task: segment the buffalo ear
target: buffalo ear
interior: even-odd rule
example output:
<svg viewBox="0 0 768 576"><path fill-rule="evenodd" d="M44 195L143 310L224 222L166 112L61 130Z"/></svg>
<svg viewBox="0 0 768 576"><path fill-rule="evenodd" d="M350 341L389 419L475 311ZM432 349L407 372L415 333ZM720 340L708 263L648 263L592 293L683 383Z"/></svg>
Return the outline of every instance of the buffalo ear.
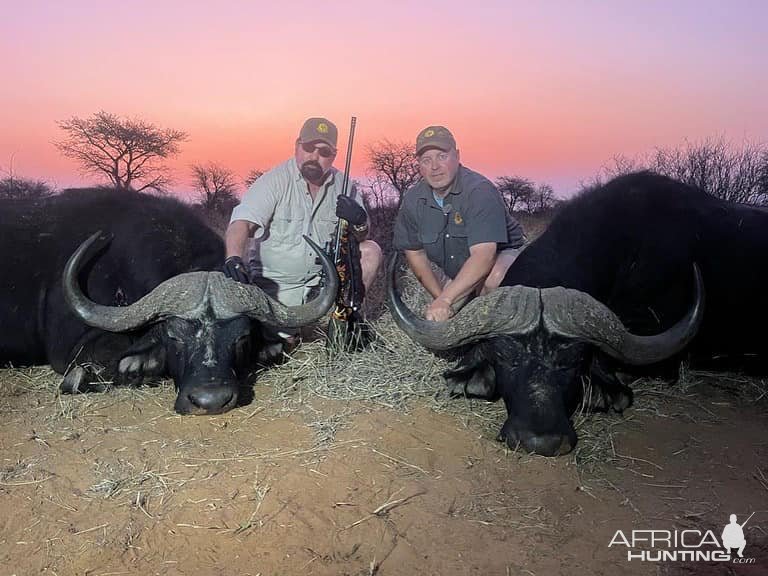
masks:
<svg viewBox="0 0 768 576"><path fill-rule="evenodd" d="M500 396L496 384L495 370L492 364L486 361L477 361L470 364L447 370L443 373L449 392L452 396L464 396L472 398L480 398L495 402Z"/></svg>
<svg viewBox="0 0 768 576"><path fill-rule="evenodd" d="M610 358L605 357L601 354L596 354L592 359L590 370L591 384L589 388L590 396L583 399L589 409L597 411L607 411L611 409L620 413L631 405L633 401L633 393L631 389L620 381L616 373L615 364Z"/></svg>

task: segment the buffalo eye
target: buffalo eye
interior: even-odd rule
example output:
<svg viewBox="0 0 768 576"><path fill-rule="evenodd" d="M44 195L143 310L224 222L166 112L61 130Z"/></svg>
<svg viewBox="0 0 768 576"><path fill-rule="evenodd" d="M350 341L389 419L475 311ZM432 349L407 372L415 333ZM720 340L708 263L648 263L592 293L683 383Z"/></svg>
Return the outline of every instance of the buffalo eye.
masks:
<svg viewBox="0 0 768 576"><path fill-rule="evenodd" d="M251 351L251 339L249 335L243 335L236 340L234 346L234 368L238 377L245 377L247 374L247 370L250 365Z"/></svg>
<svg viewBox="0 0 768 576"><path fill-rule="evenodd" d="M165 336L176 344L183 344L189 340L192 329L190 323L178 318L170 318L163 323L163 331Z"/></svg>

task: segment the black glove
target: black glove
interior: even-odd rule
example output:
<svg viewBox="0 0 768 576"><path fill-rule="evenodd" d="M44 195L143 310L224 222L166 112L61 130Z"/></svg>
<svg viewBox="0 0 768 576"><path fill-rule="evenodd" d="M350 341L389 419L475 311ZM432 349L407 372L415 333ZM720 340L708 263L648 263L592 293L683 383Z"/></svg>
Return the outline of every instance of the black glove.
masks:
<svg viewBox="0 0 768 576"><path fill-rule="evenodd" d="M365 210L351 198L347 196L340 195L337 199L336 216L345 220L351 225L356 226L360 226L366 223L367 217Z"/></svg>
<svg viewBox="0 0 768 576"><path fill-rule="evenodd" d="M225 260L222 270L226 277L245 284L250 284L251 281L247 271L247 268L240 256L231 256Z"/></svg>

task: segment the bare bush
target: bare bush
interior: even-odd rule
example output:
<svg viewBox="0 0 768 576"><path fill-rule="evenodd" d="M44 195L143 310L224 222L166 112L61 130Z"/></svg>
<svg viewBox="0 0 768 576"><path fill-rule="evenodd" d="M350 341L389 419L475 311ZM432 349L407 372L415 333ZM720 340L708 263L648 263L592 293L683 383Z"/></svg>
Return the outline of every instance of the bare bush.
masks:
<svg viewBox="0 0 768 576"><path fill-rule="evenodd" d="M513 212L526 206L535 193L535 187L532 181L528 179L516 176L502 176L496 179L495 183L509 211Z"/></svg>
<svg viewBox="0 0 768 576"><path fill-rule="evenodd" d="M557 200L554 195L554 191L550 185L546 184L535 185L533 181L523 177L515 176L502 176L496 179L495 183L509 212L522 212L533 214L549 210L557 205Z"/></svg>
<svg viewBox="0 0 768 576"><path fill-rule="evenodd" d="M213 162L205 164L193 164L191 168L193 177L192 184L196 192L199 203L205 211L217 212L228 215L238 203L238 183L234 172Z"/></svg>
<svg viewBox="0 0 768 576"><path fill-rule="evenodd" d="M0 199L35 199L44 198L50 196L54 193L53 189L44 181L9 176L0 180Z"/></svg>
<svg viewBox="0 0 768 576"><path fill-rule="evenodd" d="M419 181L421 177L416 156L415 145L403 142L393 142L385 139L376 142L368 146L367 151L369 166L370 179L373 183L377 194L385 193L389 187L389 194L393 193L399 205L405 192L412 186Z"/></svg>
<svg viewBox="0 0 768 576"><path fill-rule="evenodd" d="M527 203L529 213L538 213L543 212L555 207L557 201L554 195L554 191L550 185L546 184L540 184L535 190L533 195Z"/></svg>
<svg viewBox="0 0 768 576"><path fill-rule="evenodd" d="M615 156L610 164L604 167L594 179L586 184L582 183L583 189L600 185L605 180L639 170L647 169L699 188L718 198L729 201L759 205L768 204L768 146L749 142L737 145L722 138L708 138L700 142L687 142L680 148L657 148L646 156L631 158L624 156Z"/></svg>

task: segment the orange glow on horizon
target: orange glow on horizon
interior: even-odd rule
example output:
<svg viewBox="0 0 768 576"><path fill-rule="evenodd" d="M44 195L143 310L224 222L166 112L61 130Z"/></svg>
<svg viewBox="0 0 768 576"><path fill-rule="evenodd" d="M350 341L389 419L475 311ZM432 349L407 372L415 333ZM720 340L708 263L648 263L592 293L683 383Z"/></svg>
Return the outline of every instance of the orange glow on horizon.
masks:
<svg viewBox="0 0 768 576"><path fill-rule="evenodd" d="M588 4L556 1L544 4L495 1L468 6L451 0L413 4L395 0L384 9L380 3L326 3L320 8L313 2L244 6L224 2L214 10L193 1L118 5L78 0L37 10L32 3L8 7L0 29L0 51L6 56L0 95L0 170L65 186L86 184L74 163L60 157L52 142L61 136L55 122L74 116L87 116L101 109L188 132L189 138L172 162L179 192L189 188L189 165L213 161L243 176L253 168L265 170L291 156L297 131L306 117L320 115L333 119L341 132L336 166L342 169L351 114L358 117L352 177L365 176L367 145L380 140L412 142L421 127L443 123L455 133L465 164L489 176L518 175L553 184L558 195L568 195L618 153L630 156L692 140L721 136L735 141L768 139L768 79L763 70L768 41L759 24L768 18L768 3L742 1L737 9L713 1L703 10L700 2Z"/></svg>

